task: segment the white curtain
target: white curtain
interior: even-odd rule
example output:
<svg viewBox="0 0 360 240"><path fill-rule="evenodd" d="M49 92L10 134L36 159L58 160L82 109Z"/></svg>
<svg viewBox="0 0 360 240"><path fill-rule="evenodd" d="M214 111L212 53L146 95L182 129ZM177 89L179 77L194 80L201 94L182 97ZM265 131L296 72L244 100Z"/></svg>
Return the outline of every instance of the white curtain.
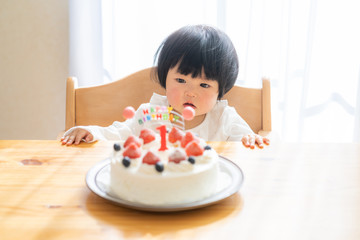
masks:
<svg viewBox="0 0 360 240"><path fill-rule="evenodd" d="M92 1L94 0L69 0L69 45L70 49L69 58L69 72L70 76L76 76L78 79L79 86L84 86L100 84L103 82L103 78L104 72L102 42L103 37L101 33L102 31L101 6L101 0Z"/></svg>
<svg viewBox="0 0 360 240"><path fill-rule="evenodd" d="M177 29L185 25L202 23L217 26L226 32L234 42L240 61L240 72L237 84L253 87L261 87L261 76L270 77L272 86L272 117L273 129L284 141L305 142L360 142L360 33L359 28L360 18L358 1L346 0L214 0L152 0L133 0L129 1L111 0L70 0L70 18L71 74L82 78L81 85L93 85L118 79L140 69L152 66L154 53L165 37ZM80 15L89 19L80 21Z"/></svg>

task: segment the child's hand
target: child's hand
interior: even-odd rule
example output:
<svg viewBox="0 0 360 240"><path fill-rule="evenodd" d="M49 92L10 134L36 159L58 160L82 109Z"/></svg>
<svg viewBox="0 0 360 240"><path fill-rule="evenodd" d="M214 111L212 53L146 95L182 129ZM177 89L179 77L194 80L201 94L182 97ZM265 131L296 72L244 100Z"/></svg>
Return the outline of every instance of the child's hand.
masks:
<svg viewBox="0 0 360 240"><path fill-rule="evenodd" d="M245 147L249 147L252 149L256 148L255 147L255 144L257 144L259 148L263 148L265 143L267 145L271 144L270 143L270 141L268 138L260 136L261 135L253 134L247 134L249 135L245 135L242 139L242 143L243 143Z"/></svg>
<svg viewBox="0 0 360 240"><path fill-rule="evenodd" d="M68 145L68 146L73 144L77 145L81 142L80 141L84 139L85 142L88 142L93 140L93 135L88 131L84 129L78 128L74 130L67 135L62 137L60 141L61 141L63 145Z"/></svg>

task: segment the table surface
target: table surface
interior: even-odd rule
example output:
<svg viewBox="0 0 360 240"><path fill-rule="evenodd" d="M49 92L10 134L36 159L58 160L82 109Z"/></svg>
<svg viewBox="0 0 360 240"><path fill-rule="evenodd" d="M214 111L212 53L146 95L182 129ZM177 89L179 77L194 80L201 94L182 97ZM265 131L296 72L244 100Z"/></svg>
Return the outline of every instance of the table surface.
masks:
<svg viewBox="0 0 360 240"><path fill-rule="evenodd" d="M67 147L61 145L58 141L0 140L0 239L137 239L277 239L360 239L360 144L309 144L275 143L263 149L246 149L241 143L227 142L211 142L210 145L217 150L219 154L234 161L244 172L245 180L239 192L216 204L200 209L170 213L161 213L145 212L129 209L115 205L97 196L86 187L85 176L87 171L98 162L108 157L112 150L112 142L99 142Z"/></svg>

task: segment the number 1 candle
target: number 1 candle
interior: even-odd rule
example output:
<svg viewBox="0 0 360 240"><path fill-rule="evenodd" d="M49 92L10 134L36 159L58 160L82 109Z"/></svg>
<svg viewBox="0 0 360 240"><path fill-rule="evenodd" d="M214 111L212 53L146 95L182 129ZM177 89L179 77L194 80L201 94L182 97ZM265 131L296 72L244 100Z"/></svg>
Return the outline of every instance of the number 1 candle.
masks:
<svg viewBox="0 0 360 240"><path fill-rule="evenodd" d="M161 143L161 147L160 145L159 151L164 151L168 149L166 145L166 126L164 125L160 125L162 126L155 128L160 131Z"/></svg>

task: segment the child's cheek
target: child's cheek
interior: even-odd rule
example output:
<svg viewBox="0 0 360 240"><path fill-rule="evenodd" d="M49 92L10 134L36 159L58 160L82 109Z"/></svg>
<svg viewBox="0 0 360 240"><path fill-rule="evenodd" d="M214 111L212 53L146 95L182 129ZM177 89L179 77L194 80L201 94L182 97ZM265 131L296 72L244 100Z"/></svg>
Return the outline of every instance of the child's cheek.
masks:
<svg viewBox="0 0 360 240"><path fill-rule="evenodd" d="M170 105L175 106L178 104L179 104L180 100L178 92L172 88L173 89L167 89L166 96L167 94L168 101Z"/></svg>

